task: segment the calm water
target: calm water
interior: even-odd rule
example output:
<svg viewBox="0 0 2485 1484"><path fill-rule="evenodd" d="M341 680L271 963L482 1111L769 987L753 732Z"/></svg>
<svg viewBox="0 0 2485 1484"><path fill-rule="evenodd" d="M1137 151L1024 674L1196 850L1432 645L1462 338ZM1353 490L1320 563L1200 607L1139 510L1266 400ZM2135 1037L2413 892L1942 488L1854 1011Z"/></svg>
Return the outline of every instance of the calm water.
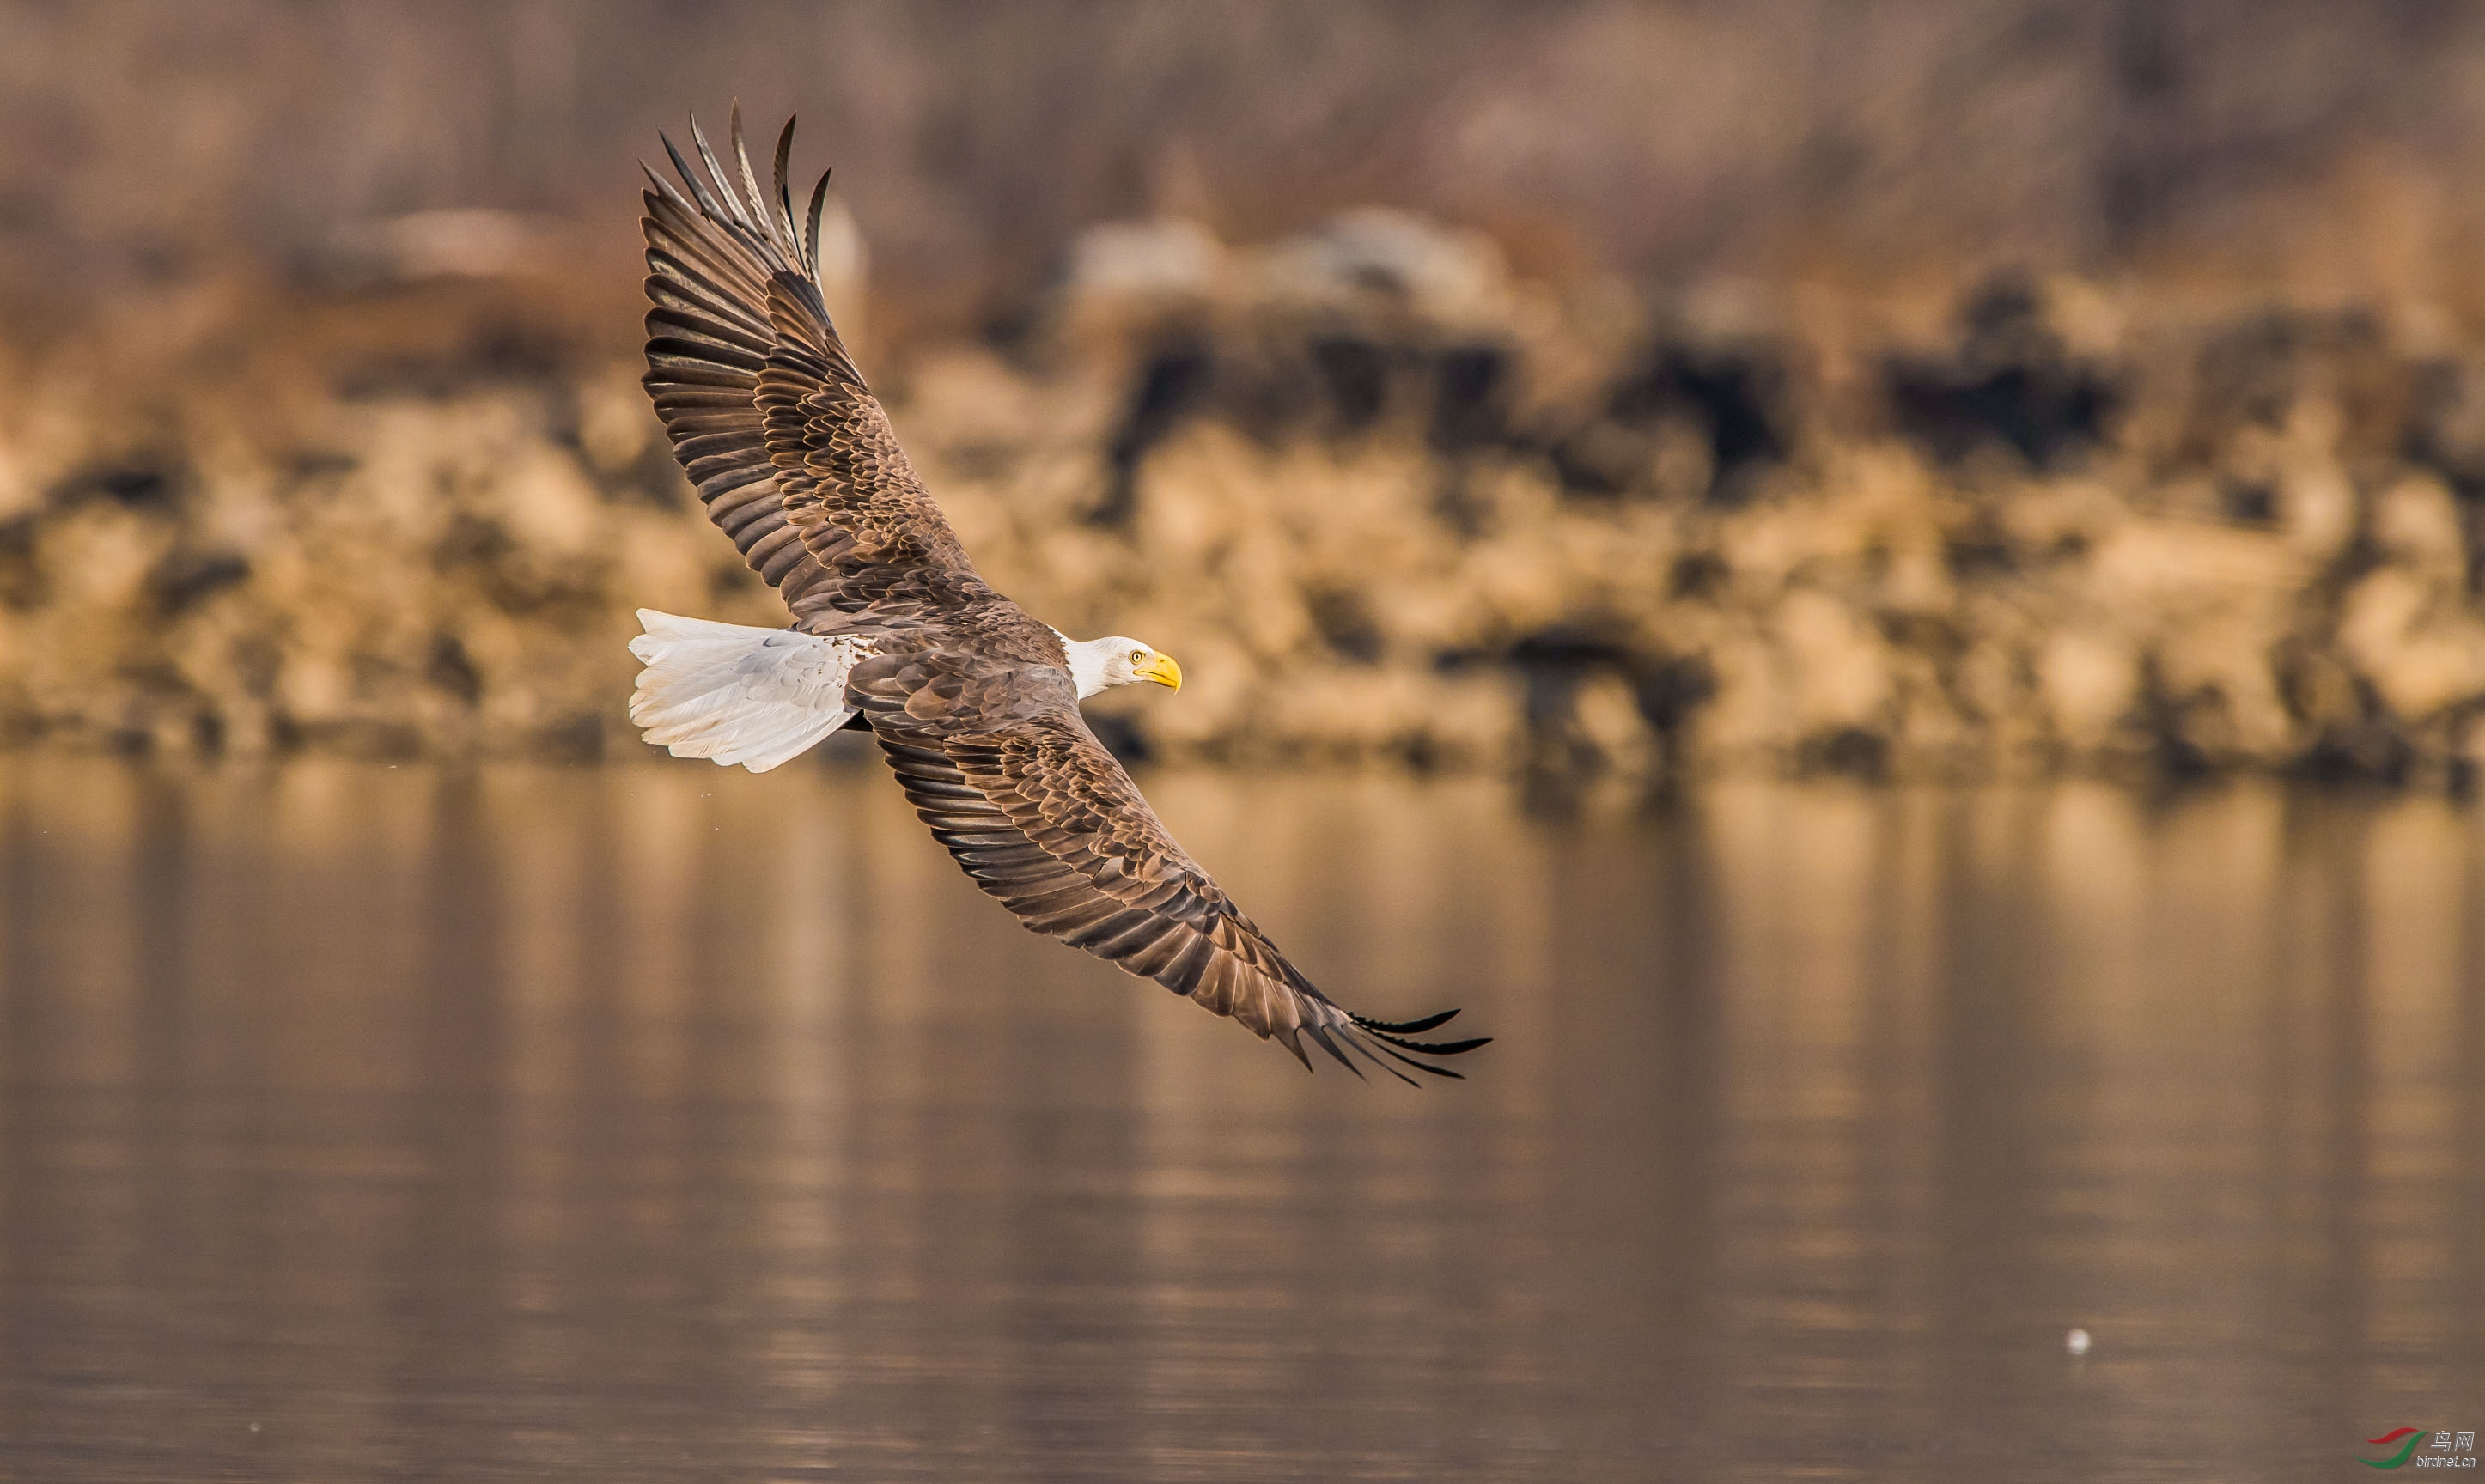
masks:
<svg viewBox="0 0 2485 1484"><path fill-rule="evenodd" d="M1669 815L1529 821L1497 786L1158 776L1147 781L1172 825L1318 979L1375 1013L1461 1005L1501 1042L1468 1059L1471 1082L1416 1091L1304 1072L1227 1023L1019 930L962 880L874 770L798 768L761 778L700 768L418 769L323 764L199 773L21 755L0 758L0 1475L23 1480L2325 1479L2362 1477L2359 1441L2399 1426L2485 1429L2485 815L2441 803L2230 789L2154 803L2102 787L1941 793L1757 785L1712 790Z"/></svg>

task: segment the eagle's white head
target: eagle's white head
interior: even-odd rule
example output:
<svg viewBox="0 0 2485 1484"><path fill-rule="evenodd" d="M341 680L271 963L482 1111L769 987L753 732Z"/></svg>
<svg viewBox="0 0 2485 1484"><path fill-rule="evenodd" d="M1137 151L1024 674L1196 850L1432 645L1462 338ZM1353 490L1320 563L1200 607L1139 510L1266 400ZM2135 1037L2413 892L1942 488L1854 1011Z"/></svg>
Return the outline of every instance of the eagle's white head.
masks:
<svg viewBox="0 0 2485 1484"><path fill-rule="evenodd" d="M1081 641L1063 640L1069 667L1081 700L1111 688L1146 680L1179 690L1182 673L1174 660L1140 640L1119 635Z"/></svg>

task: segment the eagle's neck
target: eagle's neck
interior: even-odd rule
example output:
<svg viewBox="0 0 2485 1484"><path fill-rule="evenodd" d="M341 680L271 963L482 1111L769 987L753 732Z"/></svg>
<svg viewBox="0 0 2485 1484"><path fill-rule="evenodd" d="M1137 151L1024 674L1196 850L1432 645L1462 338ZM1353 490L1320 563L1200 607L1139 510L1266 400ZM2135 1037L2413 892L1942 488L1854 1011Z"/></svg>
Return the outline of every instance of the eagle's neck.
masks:
<svg viewBox="0 0 2485 1484"><path fill-rule="evenodd" d="M1078 698L1082 701L1107 688L1106 667L1108 655L1121 646L1122 641L1107 638L1080 641L1072 640L1066 635L1061 635L1067 665L1077 687Z"/></svg>

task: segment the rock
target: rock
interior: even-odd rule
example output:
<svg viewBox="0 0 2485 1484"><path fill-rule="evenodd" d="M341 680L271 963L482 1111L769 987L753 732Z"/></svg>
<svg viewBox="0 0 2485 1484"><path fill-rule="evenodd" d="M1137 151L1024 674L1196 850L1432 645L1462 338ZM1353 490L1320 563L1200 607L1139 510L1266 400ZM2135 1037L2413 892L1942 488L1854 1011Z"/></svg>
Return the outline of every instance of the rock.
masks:
<svg viewBox="0 0 2485 1484"><path fill-rule="evenodd" d="M1878 734L1889 726L1887 712L1893 701L1891 669L1885 647L1869 623L1844 604L1825 594L1798 589L1787 595L1773 614L1771 626L1778 645L1783 685L1791 705L1792 718L1801 735L1829 735L1849 731Z"/></svg>
<svg viewBox="0 0 2485 1484"><path fill-rule="evenodd" d="M560 265L568 226L557 218L481 207L433 209L365 221L339 229L308 266L316 279L331 285L360 288L440 278L491 278L547 273Z"/></svg>
<svg viewBox="0 0 2485 1484"><path fill-rule="evenodd" d="M2376 547L2389 559L2435 581L2460 581L2467 568L2466 542L2462 522L2450 491L2440 479L2427 474L2414 474L2395 481L2374 500L2369 531Z"/></svg>
<svg viewBox="0 0 2485 1484"><path fill-rule="evenodd" d="M2462 608L2440 603L2440 590L2412 570L2394 567L2376 571L2356 584L2343 599L2337 632L2340 646L2358 673L2369 682L2393 715L2409 722L2425 722L2454 707L2485 701L2485 622Z"/></svg>
<svg viewBox="0 0 2485 1484"><path fill-rule="evenodd" d="M2038 688L2060 743L2073 752L2093 754L2105 750L2133 711L2140 695L2140 665L2130 647L2104 633L2067 628L2049 636L2037 660Z"/></svg>
<svg viewBox="0 0 2485 1484"><path fill-rule="evenodd" d="M1270 247L1225 246L1188 222L1107 224L1080 237L1049 311L1005 345L943 345L883 376L900 435L989 580L1065 630L1136 634L1183 658L1183 695L1109 702L1117 736L1159 760L1309 759L1625 776L1651 786L1696 773L1816 769L1893 776L1970 776L2035 767L2248 768L2405 779L2456 777L2485 751L2485 606L2470 588L2485 473L2485 351L2395 343L2383 321L2285 311L2178 321L2137 287L1980 290L1940 344L1875 345L1866 306L1805 313L1750 280L1645 302L1615 286L1566 294L1517 280L1488 239L1389 211L1364 211ZM109 408L110 380L65 349L0 402L0 739L140 748L592 755L624 738L635 607L774 625L777 603L700 519L627 368L596 355L491 350L513 300L475 300L479 330L442 327L427 297L418 319L440 374L369 375L371 330L330 353L195 377L150 404Z"/></svg>
<svg viewBox="0 0 2485 1484"><path fill-rule="evenodd" d="M1188 220L1160 218L1155 220L1105 223L1087 229L1076 238L1069 255L1063 288L1080 307L1100 301L1204 297L1212 291L1224 265L1225 249L1206 228Z"/></svg>
<svg viewBox="0 0 2485 1484"><path fill-rule="evenodd" d="M1509 293L1507 267L1498 245L1481 232L1447 228L1408 213L1385 207L1366 207L1341 213L1321 229L1279 244L1267 253L1256 267L1259 291L1281 303L1338 304L1372 294L1398 304L1428 320L1444 325L1488 324L1507 315Z"/></svg>

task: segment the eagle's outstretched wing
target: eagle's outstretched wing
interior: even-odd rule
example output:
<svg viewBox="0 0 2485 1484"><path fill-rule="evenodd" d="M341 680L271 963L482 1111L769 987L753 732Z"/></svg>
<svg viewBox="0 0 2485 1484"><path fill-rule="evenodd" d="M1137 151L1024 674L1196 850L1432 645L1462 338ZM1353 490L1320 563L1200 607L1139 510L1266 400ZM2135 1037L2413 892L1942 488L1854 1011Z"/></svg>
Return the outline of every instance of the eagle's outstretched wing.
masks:
<svg viewBox="0 0 2485 1484"><path fill-rule="evenodd" d="M744 144L737 106L730 138L739 178L728 175L694 121L692 134L706 178L666 139L682 190L649 170L645 207L648 372L642 381L709 515L802 621L879 608L885 615L963 584L981 587L958 539L925 491L831 322L817 281L819 222L828 177L812 193L806 229L797 226L785 177L794 124L790 118L777 146L774 201L763 197Z"/></svg>
<svg viewBox="0 0 2485 1484"><path fill-rule="evenodd" d="M1411 1083L1396 1065L1453 1078L1461 1075L1429 1060L1472 1050L1489 1038L1432 1043L1409 1039L1448 1021L1456 1010L1399 1024L1349 1012L1325 997L1281 954L1170 835L1127 774L1085 724L1067 687L1055 695L1024 670L982 667L967 657L923 652L861 665L850 687L918 814L982 890L1001 901L1025 925L1154 981L1284 1044L1308 1066L1304 1038L1360 1075L1350 1052Z"/></svg>

